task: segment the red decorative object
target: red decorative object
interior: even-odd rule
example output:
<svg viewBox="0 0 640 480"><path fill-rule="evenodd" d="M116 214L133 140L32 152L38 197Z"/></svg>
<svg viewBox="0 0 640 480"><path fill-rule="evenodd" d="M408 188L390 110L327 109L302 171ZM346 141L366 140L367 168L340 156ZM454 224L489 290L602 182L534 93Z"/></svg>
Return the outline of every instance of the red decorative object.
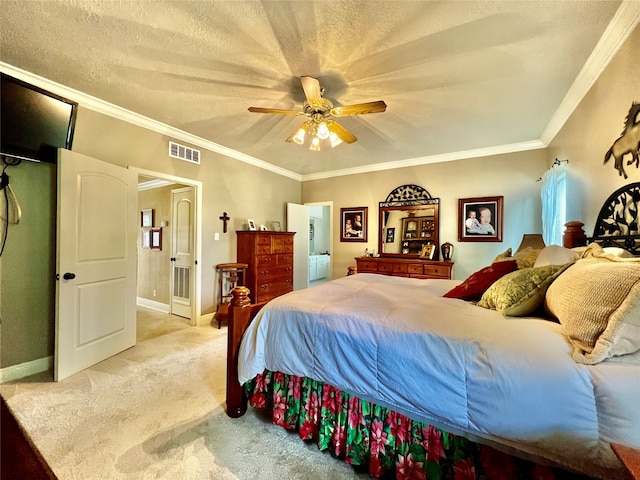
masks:
<svg viewBox="0 0 640 480"><path fill-rule="evenodd" d="M455 298L469 301L472 300L479 300L484 292L496 281L505 275L518 269L517 264L515 260L496 262L491 265L480 270L474 273L462 283L443 295L443 297L450 298Z"/></svg>

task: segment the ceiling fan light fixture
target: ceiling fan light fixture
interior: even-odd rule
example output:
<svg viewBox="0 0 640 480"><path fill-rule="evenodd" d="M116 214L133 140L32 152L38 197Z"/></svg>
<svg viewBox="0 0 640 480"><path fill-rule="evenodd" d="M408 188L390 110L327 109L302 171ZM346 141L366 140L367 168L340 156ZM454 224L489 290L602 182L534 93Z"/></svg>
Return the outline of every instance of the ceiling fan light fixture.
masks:
<svg viewBox="0 0 640 480"><path fill-rule="evenodd" d="M330 132L329 137L332 149L333 148L337 146L342 143L342 141L334 132Z"/></svg>
<svg viewBox="0 0 640 480"><path fill-rule="evenodd" d="M300 78L305 96L302 111L256 107L249 107L249 112L288 115L303 115L309 119L287 138L285 142L292 142L303 146L308 133L311 139L310 149L314 151L321 151L321 141L328 140L332 148L342 143L351 144L357 141L357 137L350 132L343 126L328 117L339 117L386 112L386 104L383 100L336 107L334 108L333 103L324 97L324 89L320 87L318 79L308 76L301 76Z"/></svg>
<svg viewBox="0 0 640 480"><path fill-rule="evenodd" d="M292 138L293 142L301 146L304 142L306 133L308 131L309 127L305 121L300 127L296 133Z"/></svg>
<svg viewBox="0 0 640 480"><path fill-rule="evenodd" d="M324 121L319 123L316 134L319 139L323 140L327 140L325 139L329 138L330 134L327 124Z"/></svg>

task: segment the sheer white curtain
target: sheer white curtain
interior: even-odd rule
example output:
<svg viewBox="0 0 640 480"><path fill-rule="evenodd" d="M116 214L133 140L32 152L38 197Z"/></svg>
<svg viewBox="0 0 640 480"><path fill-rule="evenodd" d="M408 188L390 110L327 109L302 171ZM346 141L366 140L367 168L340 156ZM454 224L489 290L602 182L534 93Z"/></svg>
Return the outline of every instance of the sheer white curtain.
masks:
<svg viewBox="0 0 640 480"><path fill-rule="evenodd" d="M565 168L561 165L554 165L541 178L542 185L541 189L542 211L542 234L546 245L562 245L562 237L566 220L566 190L567 176Z"/></svg>

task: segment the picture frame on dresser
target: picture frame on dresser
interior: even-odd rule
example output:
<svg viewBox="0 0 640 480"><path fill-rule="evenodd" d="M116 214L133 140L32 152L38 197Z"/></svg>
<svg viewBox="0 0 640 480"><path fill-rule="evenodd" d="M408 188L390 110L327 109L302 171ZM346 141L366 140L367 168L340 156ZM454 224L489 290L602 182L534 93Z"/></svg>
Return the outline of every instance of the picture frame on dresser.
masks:
<svg viewBox="0 0 640 480"><path fill-rule="evenodd" d="M420 258L423 259L431 260L433 258L435 249L435 245L431 243L430 243L423 245L420 254Z"/></svg>
<svg viewBox="0 0 640 480"><path fill-rule="evenodd" d="M341 227L340 242L367 242L368 236L368 207L354 207L350 208L341 208Z"/></svg>
<svg viewBox="0 0 640 480"><path fill-rule="evenodd" d="M458 201L458 241L463 242L503 242L503 196L494 196L492 197L460 198Z"/></svg>

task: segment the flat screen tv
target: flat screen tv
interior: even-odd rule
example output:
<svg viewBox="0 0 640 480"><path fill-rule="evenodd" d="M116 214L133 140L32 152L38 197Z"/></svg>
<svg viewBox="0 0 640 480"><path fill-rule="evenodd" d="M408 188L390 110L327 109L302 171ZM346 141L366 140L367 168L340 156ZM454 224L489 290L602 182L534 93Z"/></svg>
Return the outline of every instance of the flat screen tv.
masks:
<svg viewBox="0 0 640 480"><path fill-rule="evenodd" d="M78 104L47 91L2 73L0 89L1 108L0 112L1 148L0 154L10 157L27 160L55 163L57 158L57 148L71 149Z"/></svg>

